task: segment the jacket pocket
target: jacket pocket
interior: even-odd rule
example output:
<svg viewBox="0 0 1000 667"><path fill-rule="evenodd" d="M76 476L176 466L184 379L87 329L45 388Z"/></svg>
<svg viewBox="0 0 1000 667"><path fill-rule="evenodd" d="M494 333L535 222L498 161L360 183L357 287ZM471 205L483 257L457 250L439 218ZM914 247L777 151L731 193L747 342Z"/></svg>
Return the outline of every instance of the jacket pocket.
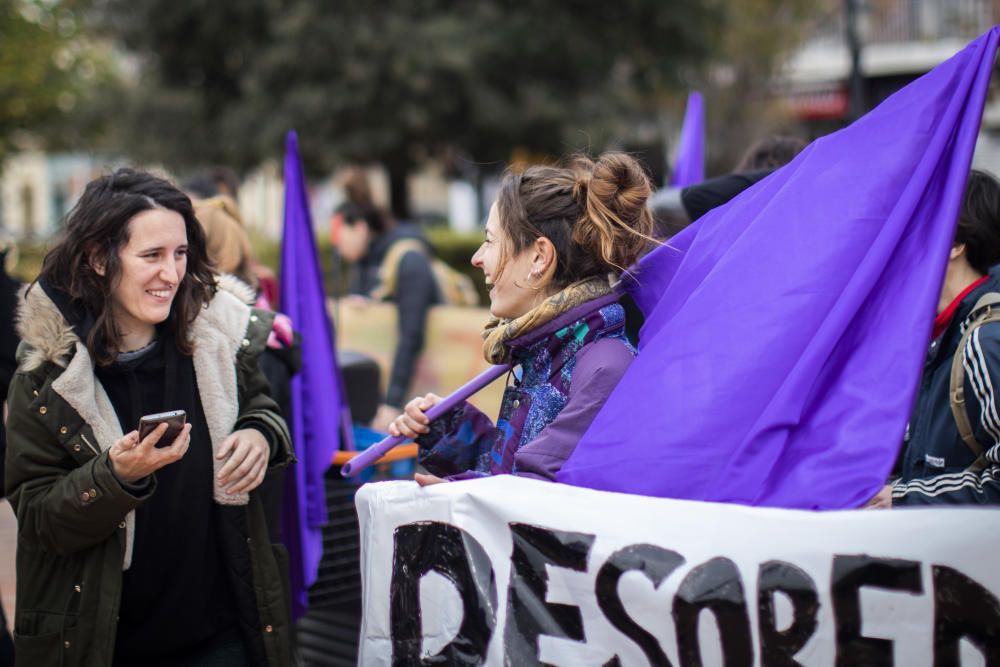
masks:
<svg viewBox="0 0 1000 667"><path fill-rule="evenodd" d="M18 665L76 665L79 648L77 644L77 619L75 615L65 615L57 613L40 611L25 611L17 614L13 636L15 647L15 654Z"/></svg>

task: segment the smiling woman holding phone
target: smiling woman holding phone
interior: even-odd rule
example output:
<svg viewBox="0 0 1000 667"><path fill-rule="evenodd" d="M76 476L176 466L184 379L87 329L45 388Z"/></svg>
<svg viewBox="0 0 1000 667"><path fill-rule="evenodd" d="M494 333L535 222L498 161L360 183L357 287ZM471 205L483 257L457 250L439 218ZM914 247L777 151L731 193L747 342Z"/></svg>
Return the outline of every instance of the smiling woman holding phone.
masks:
<svg viewBox="0 0 1000 667"><path fill-rule="evenodd" d="M250 309L241 297L221 289L206 258L204 234L187 197L167 181L140 171L122 169L91 182L67 219L61 238L47 255L38 280L27 289L17 322L23 342L9 396L7 491L18 518L17 601L14 628L18 664L81 666L231 665L276 666L291 662L283 555L269 546L262 507L254 492L269 467L293 461L287 430L256 362L271 327L272 314ZM178 414L152 417L163 422L142 439L137 431L143 416L184 411L187 422L170 442L159 442L170 425L179 426Z"/></svg>

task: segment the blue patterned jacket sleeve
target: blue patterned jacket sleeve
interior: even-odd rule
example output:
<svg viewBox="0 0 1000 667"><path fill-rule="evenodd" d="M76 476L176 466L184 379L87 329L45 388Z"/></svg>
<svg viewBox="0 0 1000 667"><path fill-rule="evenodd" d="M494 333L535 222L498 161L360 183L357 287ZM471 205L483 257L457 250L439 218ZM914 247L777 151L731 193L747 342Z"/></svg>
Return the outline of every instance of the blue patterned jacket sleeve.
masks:
<svg viewBox="0 0 1000 667"><path fill-rule="evenodd" d="M496 436L497 429L490 418L469 403L464 402L431 424L429 433L417 439L419 450L419 462L432 474L443 477L459 476L463 477L476 476L476 472L489 473L489 454Z"/></svg>

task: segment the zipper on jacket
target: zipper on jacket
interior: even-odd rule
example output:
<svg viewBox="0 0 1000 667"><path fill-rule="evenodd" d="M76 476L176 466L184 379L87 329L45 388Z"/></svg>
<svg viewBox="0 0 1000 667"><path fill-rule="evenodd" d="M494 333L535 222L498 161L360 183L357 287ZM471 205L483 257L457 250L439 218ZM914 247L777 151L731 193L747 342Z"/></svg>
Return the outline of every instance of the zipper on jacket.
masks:
<svg viewBox="0 0 1000 667"><path fill-rule="evenodd" d="M93 451L95 455L101 455L97 448L95 448L93 444L87 439L85 435L81 431L80 436L84 443Z"/></svg>

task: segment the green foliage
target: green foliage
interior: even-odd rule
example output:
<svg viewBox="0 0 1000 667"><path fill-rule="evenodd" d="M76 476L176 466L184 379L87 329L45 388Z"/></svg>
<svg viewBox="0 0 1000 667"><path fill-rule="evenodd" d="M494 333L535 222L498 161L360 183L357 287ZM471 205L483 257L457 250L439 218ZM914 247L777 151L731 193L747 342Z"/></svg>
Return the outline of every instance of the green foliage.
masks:
<svg viewBox="0 0 1000 667"><path fill-rule="evenodd" d="M720 17L711 3L639 1L620 3L575 2L525 3L394 0L373 5L358 0L333 4L318 1L292 3L276 23L273 47L263 50L253 75L261 100L277 119L290 119L304 136L315 137L314 148L305 152L314 165L329 166L335 157L329 149L350 159L410 162L451 147L482 161L505 161L514 147L557 154L564 151L568 130L588 122L612 120L630 100L623 92L638 96L655 94L677 83L676 73L706 54L712 21ZM275 128L272 141L284 128Z"/></svg>
<svg viewBox="0 0 1000 667"><path fill-rule="evenodd" d="M78 145L82 135L94 129L92 119L79 111L110 76L109 54L89 40L82 30L81 2L77 0L0 0L0 161L17 146L19 138L31 132L36 136L43 136L49 146Z"/></svg>
<svg viewBox="0 0 1000 667"><path fill-rule="evenodd" d="M140 72L134 85L114 100L116 122L111 140L125 153L136 159L180 169L219 163L248 168L280 153L280 142L268 146L266 151L258 151L259 124L266 120L267 108L257 109L250 119L244 106L248 84L247 73L260 46L271 43L270 28L278 4L267 0L241 0L237 2L176 2L172 0L92 0L94 26L137 57Z"/></svg>
<svg viewBox="0 0 1000 667"><path fill-rule="evenodd" d="M331 297L343 294L347 283L347 271L348 267L341 262L336 262L334 252L327 236L321 234L316 240L319 260L324 282L324 289L326 294ZM249 233L256 260L280 275L281 253L281 241L269 238L252 230Z"/></svg>
<svg viewBox="0 0 1000 667"><path fill-rule="evenodd" d="M632 121L631 112L650 109L711 51L723 13L721 0L626 0L616 3L584 1L510 3L497 1L395 0L373 3L356 0L244 0L238 3L179 3L172 0L100 0L103 22L141 59L142 84L121 107L120 140L133 156L181 169L221 161L243 169L280 153L286 130L298 129L307 170L318 174L343 161L380 162L390 170L394 212L405 217L406 206L399 189L408 170L429 156L462 157L479 163L501 164L515 148L552 156L587 147Z"/></svg>

